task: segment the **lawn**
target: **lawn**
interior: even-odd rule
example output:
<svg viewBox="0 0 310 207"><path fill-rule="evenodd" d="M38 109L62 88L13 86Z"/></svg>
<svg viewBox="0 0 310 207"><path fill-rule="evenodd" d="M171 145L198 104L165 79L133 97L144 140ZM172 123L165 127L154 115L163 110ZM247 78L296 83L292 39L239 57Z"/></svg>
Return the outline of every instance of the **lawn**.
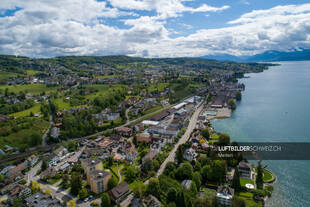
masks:
<svg viewBox="0 0 310 207"><path fill-rule="evenodd" d="M243 179L245 178L240 178L240 183L243 188L247 183L253 184L254 186L254 181L253 180Z"/></svg>
<svg viewBox="0 0 310 207"><path fill-rule="evenodd" d="M146 114L152 113L161 109L162 108L164 108L160 105L156 105L156 106L150 108L144 111L143 113Z"/></svg>
<svg viewBox="0 0 310 207"><path fill-rule="evenodd" d="M118 181L120 178L119 177L118 170L122 169L124 167L121 163L121 165L113 165L111 168L111 169L114 173L115 174L118 176ZM122 175L121 180L118 182L120 183L124 181L125 177L126 176Z"/></svg>
<svg viewBox="0 0 310 207"><path fill-rule="evenodd" d="M160 92L164 91L167 86L168 88L169 84L170 83L160 83L156 84L153 84L148 87L149 92L157 91L158 90Z"/></svg>
<svg viewBox="0 0 310 207"><path fill-rule="evenodd" d="M121 76L119 75L99 75L95 77L98 78L105 79L117 77Z"/></svg>
<svg viewBox="0 0 310 207"><path fill-rule="evenodd" d="M219 137L220 136L216 133L212 133L214 134L211 134L211 139L218 139Z"/></svg>
<svg viewBox="0 0 310 207"><path fill-rule="evenodd" d="M69 101L64 101L64 99L62 98L56 98L58 99L54 99L54 102L56 106L60 109L71 109L72 107L70 105Z"/></svg>
<svg viewBox="0 0 310 207"><path fill-rule="evenodd" d="M93 100L97 97L99 96L103 96L110 92L111 92L112 89L116 89L114 90L120 89L126 85L113 85L113 86L102 84L95 84L93 85L86 85L86 88L92 88L98 90L98 92L89 94L85 96L86 99Z"/></svg>
<svg viewBox="0 0 310 207"><path fill-rule="evenodd" d="M265 169L263 169L263 181L266 182L273 182L274 178L275 179L271 172Z"/></svg>
<svg viewBox="0 0 310 207"><path fill-rule="evenodd" d="M20 92L36 94L39 94L43 92L48 93L56 91L56 87L47 87L46 85L42 84L27 84L25 85L13 85L15 86L4 85L0 86L0 90L5 90L7 87L9 90L9 92L19 93Z"/></svg>
<svg viewBox="0 0 310 207"><path fill-rule="evenodd" d="M18 112L11 114L10 115L10 116L17 117L21 117L30 116L30 112L32 112L34 114L41 111L40 110L41 105L42 104L38 103L36 104L32 107L26 110Z"/></svg>
<svg viewBox="0 0 310 207"><path fill-rule="evenodd" d="M32 76L40 72L41 71L33 70L26 70L27 75Z"/></svg>

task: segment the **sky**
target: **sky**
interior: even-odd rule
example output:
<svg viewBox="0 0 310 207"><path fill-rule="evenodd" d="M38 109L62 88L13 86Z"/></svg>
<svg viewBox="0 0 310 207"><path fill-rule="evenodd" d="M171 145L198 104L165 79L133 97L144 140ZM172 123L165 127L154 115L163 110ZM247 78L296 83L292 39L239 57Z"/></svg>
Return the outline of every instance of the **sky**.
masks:
<svg viewBox="0 0 310 207"><path fill-rule="evenodd" d="M19 55L33 57L49 57L75 55L124 55L144 57L197 57L207 55L229 54L238 56L245 55L253 55L270 50L287 51L305 49L310 49L310 0L0 0L0 54Z"/></svg>

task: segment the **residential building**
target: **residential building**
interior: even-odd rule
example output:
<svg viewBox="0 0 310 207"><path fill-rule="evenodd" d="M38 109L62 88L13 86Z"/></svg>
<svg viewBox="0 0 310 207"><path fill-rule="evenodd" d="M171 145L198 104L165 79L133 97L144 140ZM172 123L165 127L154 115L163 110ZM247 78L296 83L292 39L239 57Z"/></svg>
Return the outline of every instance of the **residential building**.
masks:
<svg viewBox="0 0 310 207"><path fill-rule="evenodd" d="M50 136L54 138L58 138L60 135L60 128L56 127L53 127L51 130Z"/></svg>
<svg viewBox="0 0 310 207"><path fill-rule="evenodd" d="M105 192L108 188L108 182L111 177L111 173L106 171L100 170L94 170L89 173L90 176L88 177L90 178L89 182L91 189L92 192L99 194Z"/></svg>
<svg viewBox="0 0 310 207"><path fill-rule="evenodd" d="M234 193L234 189L229 187L226 185L221 185L223 186L219 186L217 190L217 197L219 201L220 204L226 206L230 206L231 204L231 200L233 199Z"/></svg>
<svg viewBox="0 0 310 207"><path fill-rule="evenodd" d="M142 162L145 162L146 158L147 159L153 160L158 154L158 151L156 150L150 149L152 150L148 150L150 151L142 158Z"/></svg>
<svg viewBox="0 0 310 207"><path fill-rule="evenodd" d="M38 161L38 157L34 155L32 155L29 157L28 158L25 162L26 165L29 166L34 166Z"/></svg>
<svg viewBox="0 0 310 207"><path fill-rule="evenodd" d="M128 137L132 135L132 129L127 127L118 127L115 129L117 133L123 136L124 136Z"/></svg>
<svg viewBox="0 0 310 207"><path fill-rule="evenodd" d="M147 196L144 200L144 204L145 202L147 206L150 207L161 207L162 205L160 201L155 197L151 195Z"/></svg>
<svg viewBox="0 0 310 207"><path fill-rule="evenodd" d="M39 192L25 199L26 206L31 207L62 207L61 202L59 200L55 199L51 196L47 194L44 194Z"/></svg>
<svg viewBox="0 0 310 207"><path fill-rule="evenodd" d="M124 182L120 184L113 188L109 193L113 201L116 201L114 202L118 203L124 199L128 194L130 192L130 188L126 182Z"/></svg>
<svg viewBox="0 0 310 207"><path fill-rule="evenodd" d="M240 174L240 177L247 179L251 179L250 180L253 178L252 173L253 175L253 170L251 164L244 161L242 161L238 164L237 168L238 166L238 170Z"/></svg>
<svg viewBox="0 0 310 207"><path fill-rule="evenodd" d="M192 180L183 180L181 184L187 189L190 189L191 183L192 185Z"/></svg>
<svg viewBox="0 0 310 207"><path fill-rule="evenodd" d="M61 157L67 154L68 152L68 151L65 147L61 146L59 147L55 150L53 152L56 156Z"/></svg>
<svg viewBox="0 0 310 207"><path fill-rule="evenodd" d="M83 168L85 173L86 173L88 183L90 183L90 174L92 171L99 170L103 170L102 161L98 159L94 159L88 158L90 159L85 159L81 161L82 165Z"/></svg>
<svg viewBox="0 0 310 207"><path fill-rule="evenodd" d="M192 148L189 148L185 150L184 155L184 159L186 159L186 160L191 162L192 161L196 159L197 155L196 151Z"/></svg>
<svg viewBox="0 0 310 207"><path fill-rule="evenodd" d="M137 142L143 142L150 143L152 141L151 137L149 133L140 133L142 134L138 134L137 137Z"/></svg>

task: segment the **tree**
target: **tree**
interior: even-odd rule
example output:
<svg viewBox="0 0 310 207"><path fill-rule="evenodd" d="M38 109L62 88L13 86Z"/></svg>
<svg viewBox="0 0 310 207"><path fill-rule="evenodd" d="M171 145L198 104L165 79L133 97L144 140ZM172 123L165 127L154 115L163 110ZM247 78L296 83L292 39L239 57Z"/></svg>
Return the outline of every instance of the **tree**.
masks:
<svg viewBox="0 0 310 207"><path fill-rule="evenodd" d="M196 184L194 183L196 182L192 182L190 186L190 189L189 190L193 198L194 197L198 194L196 193L198 193Z"/></svg>
<svg viewBox="0 0 310 207"><path fill-rule="evenodd" d="M218 199L215 195L212 200L212 207L219 207L220 206L219 203Z"/></svg>
<svg viewBox="0 0 310 207"><path fill-rule="evenodd" d="M201 168L201 165L199 161L197 161L195 162L194 171L196 171L200 172Z"/></svg>
<svg viewBox="0 0 310 207"><path fill-rule="evenodd" d="M246 207L246 205L245 200L241 199L237 197L234 197L232 201L232 207Z"/></svg>
<svg viewBox="0 0 310 207"><path fill-rule="evenodd" d="M129 167L124 168L124 172L125 178L128 183L132 183L137 178L139 171L140 170L132 165L127 166Z"/></svg>
<svg viewBox="0 0 310 207"><path fill-rule="evenodd" d="M34 115L32 111L30 113L30 117L33 117Z"/></svg>
<svg viewBox="0 0 310 207"><path fill-rule="evenodd" d="M76 196L77 196L82 186L82 180L81 175L77 172L73 172L71 178L71 193Z"/></svg>
<svg viewBox="0 0 310 207"><path fill-rule="evenodd" d="M164 174L167 175L168 175L176 169L176 164L175 166L174 162L168 162L166 165L165 169L164 170Z"/></svg>
<svg viewBox="0 0 310 207"><path fill-rule="evenodd" d="M263 171L260 161L257 168L257 172L256 183L258 189L263 189Z"/></svg>
<svg viewBox="0 0 310 207"><path fill-rule="evenodd" d="M5 177L3 174L0 174L0 183L2 183L4 181Z"/></svg>
<svg viewBox="0 0 310 207"><path fill-rule="evenodd" d="M133 139L133 143L137 148L137 143L138 145L137 141L137 137L138 136L134 135Z"/></svg>
<svg viewBox="0 0 310 207"><path fill-rule="evenodd" d="M109 179L108 184L108 190L110 190L115 187L117 186L118 182L118 180L113 176Z"/></svg>
<svg viewBox="0 0 310 207"><path fill-rule="evenodd" d="M91 203L91 207L99 207L99 206L98 202L94 201Z"/></svg>
<svg viewBox="0 0 310 207"><path fill-rule="evenodd" d="M67 207L75 207L76 206L76 202L73 200L71 200L67 202Z"/></svg>
<svg viewBox="0 0 310 207"><path fill-rule="evenodd" d="M203 128L205 129L202 129L201 133L202 135L205 139L209 139L210 135L209 130L207 128Z"/></svg>
<svg viewBox="0 0 310 207"><path fill-rule="evenodd" d="M177 169L176 174L176 178L180 180L189 179L193 178L192 177L193 171L193 169L190 163L186 162L187 163L184 163Z"/></svg>
<svg viewBox="0 0 310 207"><path fill-rule="evenodd" d="M239 101L242 99L242 95L240 91L237 91L236 96L236 100Z"/></svg>
<svg viewBox="0 0 310 207"><path fill-rule="evenodd" d="M240 191L241 189L240 179L240 175L237 167L236 166L232 182L232 186L235 190L236 191Z"/></svg>
<svg viewBox="0 0 310 207"><path fill-rule="evenodd" d="M167 207L176 207L176 204L173 202L169 202L171 203L168 203Z"/></svg>
<svg viewBox="0 0 310 207"><path fill-rule="evenodd" d="M42 136L36 132L30 135L29 145L32 147L33 147L42 143Z"/></svg>
<svg viewBox="0 0 310 207"><path fill-rule="evenodd" d="M102 197L101 198L101 207L111 207L112 205L111 206L111 201L109 195L107 193L103 193Z"/></svg>
<svg viewBox="0 0 310 207"><path fill-rule="evenodd" d="M201 176L199 172L195 172L192 177L192 180L196 185L198 192L200 190L201 182Z"/></svg>
<svg viewBox="0 0 310 207"><path fill-rule="evenodd" d="M146 188L147 188L145 184L143 182L139 182L134 186L133 190L133 194L134 192L135 197L142 199L146 192Z"/></svg>
<svg viewBox="0 0 310 207"><path fill-rule="evenodd" d="M230 142L230 136L229 135L225 133L221 133L219 137L219 144L222 145L228 145Z"/></svg>
<svg viewBox="0 0 310 207"><path fill-rule="evenodd" d="M51 191L48 187L45 191L45 194L51 195Z"/></svg>
<svg viewBox="0 0 310 207"><path fill-rule="evenodd" d="M221 183L225 180L226 170L226 165L225 161L221 160L216 160L214 163L213 167L212 165L212 173L211 178L214 182L215 181L219 183Z"/></svg>
<svg viewBox="0 0 310 207"><path fill-rule="evenodd" d="M153 162L151 159L147 158L142 164L141 167L141 171L145 173L149 173L148 172L153 170L154 169Z"/></svg>
<svg viewBox="0 0 310 207"><path fill-rule="evenodd" d="M177 150L176 153L176 158L178 163L182 163L184 159L183 154L184 156L184 149L183 145L180 145Z"/></svg>
<svg viewBox="0 0 310 207"><path fill-rule="evenodd" d="M32 181L31 184L31 190L33 194L37 192L39 189L39 185L37 181Z"/></svg>
<svg viewBox="0 0 310 207"><path fill-rule="evenodd" d="M48 165L45 159L42 160L41 170L42 172L46 170L48 167Z"/></svg>
<svg viewBox="0 0 310 207"><path fill-rule="evenodd" d="M88 191L84 188L78 191L80 192L77 194L79 194L79 198L82 200L83 200L88 197Z"/></svg>
<svg viewBox="0 0 310 207"><path fill-rule="evenodd" d="M236 108L236 104L234 100L235 99L229 99L228 102L229 107L233 110L237 109Z"/></svg>
<svg viewBox="0 0 310 207"><path fill-rule="evenodd" d="M15 198L13 201L13 207L23 207L23 205L20 199L19 198Z"/></svg>
<svg viewBox="0 0 310 207"><path fill-rule="evenodd" d="M205 165L201 170L201 174L204 181L207 182L205 181L210 180L211 175L212 171L211 166L209 165Z"/></svg>
<svg viewBox="0 0 310 207"><path fill-rule="evenodd" d="M150 178L149 183L147 187L147 193L148 193L156 197L157 198L161 198L159 197L160 195L160 185L158 179L154 178Z"/></svg>
<svg viewBox="0 0 310 207"><path fill-rule="evenodd" d="M167 194L167 198L168 202L175 202L177 198L177 193L176 189L172 187L173 188L169 188Z"/></svg>

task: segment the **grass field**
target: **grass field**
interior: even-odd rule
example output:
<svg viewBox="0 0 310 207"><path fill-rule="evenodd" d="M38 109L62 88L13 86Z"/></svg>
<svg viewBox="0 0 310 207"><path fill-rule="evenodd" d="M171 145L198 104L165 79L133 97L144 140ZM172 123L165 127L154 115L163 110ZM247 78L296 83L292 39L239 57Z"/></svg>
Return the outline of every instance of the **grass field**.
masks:
<svg viewBox="0 0 310 207"><path fill-rule="evenodd" d="M41 71L33 70L26 70L27 75L32 76L40 72Z"/></svg>
<svg viewBox="0 0 310 207"><path fill-rule="evenodd" d="M218 139L219 137L219 135L215 133L214 133L212 134L211 135L211 139Z"/></svg>
<svg viewBox="0 0 310 207"><path fill-rule="evenodd" d="M47 87L46 85L42 84L28 84L26 85L13 85L15 86L4 85L0 86L0 90L4 90L3 91L7 88L9 89L9 92L19 93L20 92L30 93L35 94L39 94L43 92L48 93L56 91L56 87Z"/></svg>
<svg viewBox="0 0 310 207"><path fill-rule="evenodd" d="M99 75L95 77L98 78L105 79L117 77L121 76L119 75Z"/></svg>
<svg viewBox="0 0 310 207"><path fill-rule="evenodd" d="M54 99L53 101L58 108L58 109L62 110L63 109L68 109L72 108L70 105L69 101L66 102L62 99L64 98L56 98L58 99Z"/></svg>
<svg viewBox="0 0 310 207"><path fill-rule="evenodd" d="M22 129L18 130L15 133L14 131L7 136L0 136L0 146L2 149L5 144L11 145L10 146L19 148L22 146L27 146L27 142L32 133L36 133L34 132L41 134L42 136L49 125L49 122L44 120L40 118L28 117L24 117L26 118L19 118L20 122L16 123L16 120L11 120L10 122L14 123L14 127L23 127ZM9 128L9 123L6 123L6 125L1 127L0 130L5 130L8 126Z"/></svg>
<svg viewBox="0 0 310 207"><path fill-rule="evenodd" d="M240 183L243 188L247 183L253 184L254 186L254 181L253 180L243 179L245 178L240 178Z"/></svg>
<svg viewBox="0 0 310 207"><path fill-rule="evenodd" d="M158 90L160 92L164 91L165 88L169 86L169 83L159 83L157 84L153 84L148 87L149 92L152 92Z"/></svg>
<svg viewBox="0 0 310 207"><path fill-rule="evenodd" d="M5 80L9 78L17 77L18 75L19 74L15 73L4 71L0 71L0 80Z"/></svg>
<svg viewBox="0 0 310 207"><path fill-rule="evenodd" d="M116 90L121 88L126 85L115 85L111 86L107 85L93 84L95 85L86 85L86 88L92 88L98 90L98 92L86 95L85 98L90 100L94 100L95 98L99 96L103 96L107 94L107 92L108 94L110 89L114 89Z"/></svg>
<svg viewBox="0 0 310 207"><path fill-rule="evenodd" d="M41 105L42 104L38 103L36 104L32 107L26 110L18 112L11 114L10 115L10 116L17 117L22 117L29 116L31 111L34 114L41 111L40 110Z"/></svg>
<svg viewBox="0 0 310 207"><path fill-rule="evenodd" d="M266 182L273 182L275 178L272 174L272 173L265 169L263 169L263 181Z"/></svg>

